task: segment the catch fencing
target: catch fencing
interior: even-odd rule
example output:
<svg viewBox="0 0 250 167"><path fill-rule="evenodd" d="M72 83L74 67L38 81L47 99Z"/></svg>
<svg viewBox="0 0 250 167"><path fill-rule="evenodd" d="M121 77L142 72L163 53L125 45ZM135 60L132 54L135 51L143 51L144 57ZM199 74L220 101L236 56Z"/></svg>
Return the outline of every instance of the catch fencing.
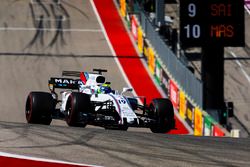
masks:
<svg viewBox="0 0 250 167"><path fill-rule="evenodd" d="M166 44L162 38L157 31L155 31L156 27L152 25L152 23L148 17L147 17L143 11L140 10L136 11L136 12L138 19L147 39L149 40L155 51L159 57L163 62L166 66L167 69L172 76L189 97L202 108L202 101L203 97L202 92L202 82L198 79L195 76L180 60L172 51ZM139 10L139 7L135 8Z"/></svg>

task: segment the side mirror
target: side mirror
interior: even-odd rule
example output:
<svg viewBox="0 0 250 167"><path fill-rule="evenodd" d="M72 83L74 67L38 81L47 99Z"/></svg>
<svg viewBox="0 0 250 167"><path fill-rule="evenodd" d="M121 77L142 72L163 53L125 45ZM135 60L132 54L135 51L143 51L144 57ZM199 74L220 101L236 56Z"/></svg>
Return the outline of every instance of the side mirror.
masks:
<svg viewBox="0 0 250 167"><path fill-rule="evenodd" d="M132 92L134 90L132 88L124 87L122 92L120 93L123 94L127 92Z"/></svg>

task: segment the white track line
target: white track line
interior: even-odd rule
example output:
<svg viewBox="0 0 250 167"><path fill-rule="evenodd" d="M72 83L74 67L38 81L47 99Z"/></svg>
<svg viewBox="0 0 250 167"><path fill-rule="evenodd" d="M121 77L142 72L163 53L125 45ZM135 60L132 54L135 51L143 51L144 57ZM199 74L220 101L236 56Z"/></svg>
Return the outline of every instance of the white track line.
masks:
<svg viewBox="0 0 250 167"><path fill-rule="evenodd" d="M249 83L250 83L250 77L247 73L243 68L243 65L237 60L236 59L236 63L239 65L242 72L244 76L245 76ZM237 57L234 52L230 51L230 53L234 58L238 58Z"/></svg>
<svg viewBox="0 0 250 167"><path fill-rule="evenodd" d="M38 31L36 30L45 31L56 31L71 32L102 32L102 30L100 29L64 29L48 28L33 28L17 27L0 27L0 31Z"/></svg>
<svg viewBox="0 0 250 167"><path fill-rule="evenodd" d="M0 152L0 158L1 156L4 157L13 158L22 159L34 161L46 162L51 163L61 164L70 165L75 165L80 167L83 166L96 167L100 167L102 166L91 165L78 163L74 163L65 161L54 160L43 158L39 158L27 156L21 155L13 154L2 152Z"/></svg>

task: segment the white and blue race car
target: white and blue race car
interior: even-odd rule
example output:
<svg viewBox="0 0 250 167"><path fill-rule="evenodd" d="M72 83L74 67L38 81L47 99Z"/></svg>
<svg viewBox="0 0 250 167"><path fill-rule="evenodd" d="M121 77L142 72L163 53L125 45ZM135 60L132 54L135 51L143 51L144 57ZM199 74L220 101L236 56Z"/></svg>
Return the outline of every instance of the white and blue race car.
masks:
<svg viewBox="0 0 250 167"><path fill-rule="evenodd" d="M110 86L110 82L105 82L105 78L102 73L108 71L101 69L95 69L91 72L63 71L62 75L67 76L72 78L67 78L63 77L59 78L51 77L48 83L50 92L30 92L27 98L25 112L27 123L42 124L49 125L53 119L61 119L66 121L69 126L77 126L84 127L89 124L90 125L100 126L109 129L115 129L126 130L130 127L146 127L150 128L152 132L159 133L165 133L174 128L175 124L173 106L170 100L165 98L159 98L153 99L151 103L147 106L145 97L141 97L125 96L126 92L134 91L130 88L123 88L123 90L120 94L117 90L112 90ZM60 92L61 98L59 99L56 89L60 89L63 91ZM144 104L139 103L140 97Z"/></svg>

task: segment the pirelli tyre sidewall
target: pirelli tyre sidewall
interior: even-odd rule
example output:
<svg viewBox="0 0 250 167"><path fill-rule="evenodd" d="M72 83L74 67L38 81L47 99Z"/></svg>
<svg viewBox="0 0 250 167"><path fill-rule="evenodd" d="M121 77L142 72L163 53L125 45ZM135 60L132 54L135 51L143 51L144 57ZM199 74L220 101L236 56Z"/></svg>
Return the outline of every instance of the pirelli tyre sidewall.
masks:
<svg viewBox="0 0 250 167"><path fill-rule="evenodd" d="M91 109L90 96L86 94L77 92L72 92L69 97L67 101L66 108L66 118L65 116L66 121L69 126L85 127L87 124L87 122L79 122L79 113L81 112L86 113L90 112Z"/></svg>
<svg viewBox="0 0 250 167"><path fill-rule="evenodd" d="M30 92L27 98L26 102L25 111L26 119L28 123L39 124L50 125L50 124L52 120L52 113L54 109L54 105L52 96L50 93L44 92Z"/></svg>
<svg viewBox="0 0 250 167"><path fill-rule="evenodd" d="M174 111L172 103L169 99L164 98L160 98L158 99L153 99L151 105L150 103L151 112L153 112L149 115L152 115L155 120L155 122L151 124L150 128L152 132L157 133L165 133L169 131L175 127Z"/></svg>

